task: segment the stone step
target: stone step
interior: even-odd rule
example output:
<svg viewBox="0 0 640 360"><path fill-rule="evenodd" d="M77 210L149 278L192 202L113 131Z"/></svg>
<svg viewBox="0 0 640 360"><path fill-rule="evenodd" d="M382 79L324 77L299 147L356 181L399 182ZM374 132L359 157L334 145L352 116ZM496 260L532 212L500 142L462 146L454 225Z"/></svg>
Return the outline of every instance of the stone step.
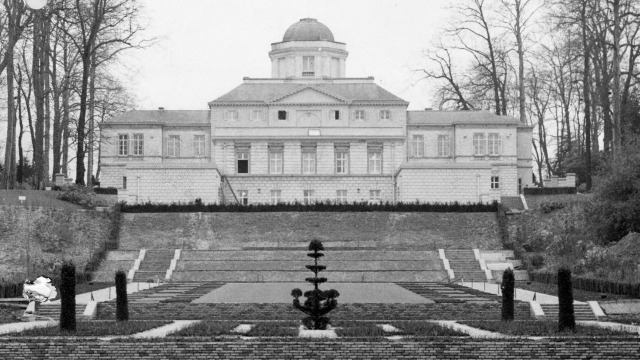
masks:
<svg viewBox="0 0 640 360"><path fill-rule="evenodd" d="M164 281L166 273L166 270L162 271L136 271L134 275L133 281L140 281L144 282L150 280L155 281L156 279L156 275L160 281Z"/></svg>
<svg viewBox="0 0 640 360"><path fill-rule="evenodd" d="M264 271L285 270L291 271L306 270L305 266L313 264L309 259L304 261L196 261L178 261L175 271L210 271L223 270L227 271L236 270L260 270ZM420 261L320 261L319 264L327 267L327 270L340 271L372 271L393 270L397 271L401 270L418 271L442 271L444 268L442 262L438 261Z"/></svg>
<svg viewBox="0 0 640 360"><path fill-rule="evenodd" d="M597 320L590 306L586 304L574 304L574 316L576 320ZM559 313L559 304L540 304L546 317L558 317Z"/></svg>
<svg viewBox="0 0 640 360"><path fill-rule="evenodd" d="M300 282L313 275L309 270L290 271L255 271L239 270L237 271L177 271L172 274L172 281L210 281L233 282ZM322 277L326 277L331 282L398 282L405 281L412 282L417 281L421 282L430 281L445 281L448 275L443 271L330 271L328 270L321 273Z"/></svg>
<svg viewBox="0 0 640 360"><path fill-rule="evenodd" d="M289 251L267 250L263 251L243 250L205 251L184 250L181 254L180 260L184 261L193 260L270 260L291 261L310 260L307 256L308 251L304 250ZM438 252L434 251L417 251L385 250L383 251L357 250L351 251L324 251L325 259L333 261L343 261L394 260L403 261L416 260L439 260Z"/></svg>

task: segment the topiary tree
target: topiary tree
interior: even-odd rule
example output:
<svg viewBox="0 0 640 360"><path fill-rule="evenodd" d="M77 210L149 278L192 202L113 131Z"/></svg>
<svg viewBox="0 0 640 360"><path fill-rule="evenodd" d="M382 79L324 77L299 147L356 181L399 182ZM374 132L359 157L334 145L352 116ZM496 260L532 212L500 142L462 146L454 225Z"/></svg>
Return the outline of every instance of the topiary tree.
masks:
<svg viewBox="0 0 640 360"><path fill-rule="evenodd" d="M116 321L128 321L129 319L128 306L127 293L126 289L127 285L126 273L122 270L118 270L115 277L116 289Z"/></svg>
<svg viewBox="0 0 640 360"><path fill-rule="evenodd" d="M291 294L294 298L293 302L293 306L308 315L303 321L303 325L309 329L320 330L324 330L330 322L329 318L324 316L337 307L337 297L339 297L338 291L332 289L325 291L320 290L318 285L327 281L325 277L318 277L318 273L326 269L326 266L318 265L318 258L325 256L318 251L324 250L322 243L319 240L315 239L309 243L309 251L314 251L306 255L314 259L314 265L306 265L306 268L314 272L315 277L311 277L304 279L308 282L314 284L314 289L304 293L305 301L303 306L300 303L299 297L303 295L302 291L297 288L292 290Z"/></svg>
<svg viewBox="0 0 640 360"><path fill-rule="evenodd" d="M559 331L563 331L568 330L575 331L575 317L574 313L572 289L571 272L568 268L560 268L558 271L558 287L559 309L558 327Z"/></svg>
<svg viewBox="0 0 640 360"><path fill-rule="evenodd" d="M61 282L60 286L61 304L60 322L59 325L61 330L75 332L76 330L76 316L75 287L76 283L75 272L75 265L69 261L65 261L62 266L61 271Z"/></svg>
<svg viewBox="0 0 640 360"><path fill-rule="evenodd" d="M514 318L514 295L515 279L513 271L511 267L503 272L502 282L501 286L502 294L502 321L512 321Z"/></svg>

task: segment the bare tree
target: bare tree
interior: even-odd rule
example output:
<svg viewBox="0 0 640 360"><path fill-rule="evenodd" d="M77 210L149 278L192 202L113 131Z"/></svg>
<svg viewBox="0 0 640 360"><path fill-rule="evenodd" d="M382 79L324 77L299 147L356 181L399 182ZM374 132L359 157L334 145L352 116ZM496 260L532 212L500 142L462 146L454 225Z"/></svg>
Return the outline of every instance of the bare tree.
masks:
<svg viewBox="0 0 640 360"><path fill-rule="evenodd" d="M464 91L459 82L458 77L459 75L455 73L454 67L449 50L441 44L433 51L428 51L425 56L428 61L427 67L420 70L424 75L424 79L438 80L439 84L436 93L439 99L439 109L448 107L449 104L453 104L453 108L461 110L470 110L475 108L466 98Z"/></svg>

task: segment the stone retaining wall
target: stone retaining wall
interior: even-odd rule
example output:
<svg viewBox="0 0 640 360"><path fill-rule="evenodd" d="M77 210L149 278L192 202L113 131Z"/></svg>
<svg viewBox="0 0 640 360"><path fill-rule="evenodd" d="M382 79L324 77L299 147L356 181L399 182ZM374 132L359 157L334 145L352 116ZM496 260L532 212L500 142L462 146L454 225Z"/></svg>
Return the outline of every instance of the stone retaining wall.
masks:
<svg viewBox="0 0 640 360"><path fill-rule="evenodd" d="M190 359L272 359L315 358L332 359L337 358L362 359L551 359L634 359L640 351L640 344L636 341L621 341L609 340L600 342L587 339L548 341L470 341L446 339L426 342L358 342L312 341L291 342L271 341L257 342L218 342L202 338L183 342L178 342L168 339L162 342L144 341L138 342L108 342L92 340L61 340L57 341L26 339L15 340L11 339L0 342L0 358L5 359L13 358L82 359Z"/></svg>

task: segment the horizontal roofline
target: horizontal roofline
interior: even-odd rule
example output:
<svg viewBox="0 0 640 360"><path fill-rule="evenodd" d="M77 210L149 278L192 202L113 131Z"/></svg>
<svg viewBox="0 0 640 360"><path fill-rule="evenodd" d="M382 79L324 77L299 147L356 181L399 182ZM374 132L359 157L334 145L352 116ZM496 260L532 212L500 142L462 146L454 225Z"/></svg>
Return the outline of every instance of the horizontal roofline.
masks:
<svg viewBox="0 0 640 360"><path fill-rule="evenodd" d="M275 42L271 43L271 45L275 45L285 43L305 42L326 42L339 44L344 45L346 45L346 43L336 41L326 40L288 40L290 41L285 41Z"/></svg>

